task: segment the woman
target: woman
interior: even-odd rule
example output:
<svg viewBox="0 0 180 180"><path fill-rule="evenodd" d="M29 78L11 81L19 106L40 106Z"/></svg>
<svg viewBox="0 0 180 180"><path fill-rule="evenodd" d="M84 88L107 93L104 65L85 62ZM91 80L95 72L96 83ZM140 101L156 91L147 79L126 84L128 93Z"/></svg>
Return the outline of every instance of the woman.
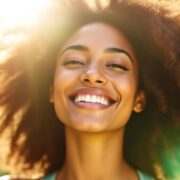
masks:
<svg viewBox="0 0 180 180"><path fill-rule="evenodd" d="M170 175L165 172L157 175L157 166L165 169L160 154L163 146L165 152L166 145L171 145L172 141L165 132L167 127L177 137L178 129L179 93L179 41L179 22L177 18L168 16L168 11L161 9L154 9L140 3L136 3L112 1L107 8L94 11L83 4L69 8L70 15L63 15L64 21L58 22L62 12L53 12L55 21L51 22L52 27L42 31L35 47L31 43L25 47L20 55L8 61L1 68L5 74L6 81L1 91L1 105L6 109L3 123L1 127L1 131L12 125L18 118L19 122L12 135L11 156L18 152L16 159L21 165L20 169L26 171L33 169L39 162L45 175L42 179L55 179L59 180L82 179L115 179L161 179ZM49 49L40 54L42 47ZM172 27L167 30L167 26ZM12 89L14 91L6 91Z"/></svg>

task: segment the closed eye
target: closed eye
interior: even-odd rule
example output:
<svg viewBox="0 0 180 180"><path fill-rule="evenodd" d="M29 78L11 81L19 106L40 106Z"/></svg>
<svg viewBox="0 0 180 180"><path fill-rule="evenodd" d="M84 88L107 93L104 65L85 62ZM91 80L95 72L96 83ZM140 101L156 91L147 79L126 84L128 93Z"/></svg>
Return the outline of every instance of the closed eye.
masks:
<svg viewBox="0 0 180 180"><path fill-rule="evenodd" d="M111 68L119 70L123 70L128 71L129 69L124 65L113 63L112 64L108 64L107 67L111 67Z"/></svg>
<svg viewBox="0 0 180 180"><path fill-rule="evenodd" d="M76 60L68 60L64 62L64 65L84 65L84 63L80 61Z"/></svg>

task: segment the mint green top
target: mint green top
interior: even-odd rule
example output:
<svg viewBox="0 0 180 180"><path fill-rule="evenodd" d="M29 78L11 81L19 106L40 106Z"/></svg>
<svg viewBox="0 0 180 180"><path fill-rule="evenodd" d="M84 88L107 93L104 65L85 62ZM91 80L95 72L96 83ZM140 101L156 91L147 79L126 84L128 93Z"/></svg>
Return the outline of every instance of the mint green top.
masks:
<svg viewBox="0 0 180 180"><path fill-rule="evenodd" d="M156 180L154 178L149 176L138 170L137 169L137 173L139 177L139 180ZM42 180L56 180L57 172L55 172L51 174L47 176L46 175L43 179L42 177Z"/></svg>

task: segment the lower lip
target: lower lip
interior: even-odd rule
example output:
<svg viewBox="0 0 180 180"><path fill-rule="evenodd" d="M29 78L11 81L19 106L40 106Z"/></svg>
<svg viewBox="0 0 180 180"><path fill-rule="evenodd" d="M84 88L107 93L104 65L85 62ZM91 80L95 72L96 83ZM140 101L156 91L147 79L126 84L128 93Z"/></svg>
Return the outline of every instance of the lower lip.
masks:
<svg viewBox="0 0 180 180"><path fill-rule="evenodd" d="M92 110L98 110L105 109L111 106L112 105L106 105L95 103L81 102L74 102L73 100L73 104L78 107L80 108Z"/></svg>

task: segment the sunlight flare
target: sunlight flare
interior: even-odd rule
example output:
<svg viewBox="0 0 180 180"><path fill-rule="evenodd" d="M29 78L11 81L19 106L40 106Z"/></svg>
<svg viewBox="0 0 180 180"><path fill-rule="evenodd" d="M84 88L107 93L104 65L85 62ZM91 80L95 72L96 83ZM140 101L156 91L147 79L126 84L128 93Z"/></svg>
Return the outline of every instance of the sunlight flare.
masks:
<svg viewBox="0 0 180 180"><path fill-rule="evenodd" d="M1 25L5 26L6 28L10 28L10 29L17 26L28 26L32 24L37 23L39 17L42 16L42 15L50 5L50 0L0 0L0 21Z"/></svg>

